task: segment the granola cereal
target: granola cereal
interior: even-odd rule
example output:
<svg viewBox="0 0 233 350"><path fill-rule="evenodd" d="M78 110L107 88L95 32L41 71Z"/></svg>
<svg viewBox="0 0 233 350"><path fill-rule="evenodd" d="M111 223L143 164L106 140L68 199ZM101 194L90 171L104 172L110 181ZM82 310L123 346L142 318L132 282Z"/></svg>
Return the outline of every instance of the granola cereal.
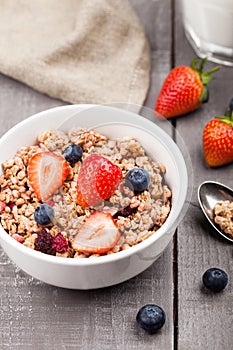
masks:
<svg viewBox="0 0 233 350"><path fill-rule="evenodd" d="M67 258L82 258L97 257L104 254L112 254L129 248L141 242L156 232L165 222L170 212L171 206L171 191L165 182L166 169L162 164L154 161L150 158L137 140L133 137L126 137L121 140L113 140L92 130L78 128L74 128L67 133L60 131L49 130L38 136L36 144L20 148L15 156L2 164L3 173L0 177L0 221L3 228L15 239L20 243L32 249L36 249L38 244L42 249L37 249L45 253ZM123 183L129 171L135 168L143 168L150 177L150 184L148 188L137 194L130 186L118 185L110 197L93 206L82 206L77 201L77 183L82 163L91 155L101 155L118 167L122 174ZM74 164L69 164L66 178L62 186L55 191L46 202L54 211L54 220L47 225L41 226L35 220L35 209L43 203L38 197L30 183L28 175L28 165L31 158L36 154L42 152L51 152L62 157L65 148L74 144L81 146L83 151L82 159ZM73 242L76 236L90 217L97 212L105 212L112 217L119 233L119 237L112 247L103 253L96 252L78 251L74 248ZM233 202L228 205L219 203L216 207L216 222L233 236L233 224L232 220ZM221 210L227 213L225 220ZM55 245L56 241L56 250L52 249Z"/></svg>
<svg viewBox="0 0 233 350"><path fill-rule="evenodd" d="M220 227L224 232L233 238L233 202L231 202L228 200L224 201L220 201L215 205L214 210L214 220Z"/></svg>

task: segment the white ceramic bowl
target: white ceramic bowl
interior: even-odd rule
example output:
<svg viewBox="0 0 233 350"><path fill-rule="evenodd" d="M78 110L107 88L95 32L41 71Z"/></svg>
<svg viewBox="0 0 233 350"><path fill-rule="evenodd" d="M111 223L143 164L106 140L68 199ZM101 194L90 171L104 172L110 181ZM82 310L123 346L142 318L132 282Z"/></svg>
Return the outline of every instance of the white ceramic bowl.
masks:
<svg viewBox="0 0 233 350"><path fill-rule="evenodd" d="M179 149L170 137L160 128L150 121L129 111L111 107L84 105L71 105L47 110L28 118L11 129L0 139L0 163L12 158L20 147L29 145L34 143L39 133L49 129L60 129L64 131L75 125L94 128L112 138L120 138L127 135L136 137L150 156L165 165L167 170L166 181L172 190L172 208L169 216L165 223L156 233L137 245L117 253L96 258L86 259L69 259L47 255L31 249L19 243L12 238L0 226L0 242L5 253L23 270L33 277L50 284L66 288L79 289L89 289L110 286L124 281L138 274L147 268L159 257L170 241L179 221L187 197L188 181L188 174L184 159Z"/></svg>

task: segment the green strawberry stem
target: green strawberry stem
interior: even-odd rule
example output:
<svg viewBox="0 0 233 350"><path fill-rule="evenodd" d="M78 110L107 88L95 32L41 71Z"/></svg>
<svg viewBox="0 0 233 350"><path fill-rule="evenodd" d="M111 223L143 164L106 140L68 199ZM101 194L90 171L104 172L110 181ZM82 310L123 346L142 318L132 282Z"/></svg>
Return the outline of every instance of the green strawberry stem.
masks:
<svg viewBox="0 0 233 350"><path fill-rule="evenodd" d="M220 66L213 67L213 68L205 72L203 72L203 70L207 60L207 57L206 57L202 59L201 58L201 62L199 58L194 58L191 64L191 68L198 72L198 73L203 84L204 85L205 85L210 81L214 79L215 78L210 75L220 69ZM197 67L197 64L200 63L199 67Z"/></svg>
<svg viewBox="0 0 233 350"><path fill-rule="evenodd" d="M229 125L233 128L233 111L230 116L230 109L227 109L224 117L221 117L217 116L214 118L218 119L224 123L228 124Z"/></svg>
<svg viewBox="0 0 233 350"><path fill-rule="evenodd" d="M208 89L206 85L203 86L203 91L201 95L199 100L203 103L209 102L208 101L209 97L209 93Z"/></svg>
<svg viewBox="0 0 233 350"><path fill-rule="evenodd" d="M201 96L200 99L201 102L204 103L208 101L208 90L206 85L212 80L215 78L210 75L220 69L220 66L213 67L213 68L205 72L203 72L203 70L207 60L207 57L206 57L200 60L197 56L197 58L194 58L191 64L191 68L195 70L199 75L199 76L204 88ZM197 65L198 63L200 63L198 68Z"/></svg>

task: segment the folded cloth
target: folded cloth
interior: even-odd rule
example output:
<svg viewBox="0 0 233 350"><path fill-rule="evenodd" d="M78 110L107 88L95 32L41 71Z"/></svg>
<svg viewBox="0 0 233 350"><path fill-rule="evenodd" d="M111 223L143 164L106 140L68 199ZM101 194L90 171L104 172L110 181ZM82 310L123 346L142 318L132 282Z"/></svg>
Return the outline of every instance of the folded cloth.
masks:
<svg viewBox="0 0 233 350"><path fill-rule="evenodd" d="M143 30L137 17L127 0L35 0L20 0L14 1L0 0L0 72L21 81L39 91L71 103L128 103L143 104L149 86L150 56L149 46Z"/></svg>

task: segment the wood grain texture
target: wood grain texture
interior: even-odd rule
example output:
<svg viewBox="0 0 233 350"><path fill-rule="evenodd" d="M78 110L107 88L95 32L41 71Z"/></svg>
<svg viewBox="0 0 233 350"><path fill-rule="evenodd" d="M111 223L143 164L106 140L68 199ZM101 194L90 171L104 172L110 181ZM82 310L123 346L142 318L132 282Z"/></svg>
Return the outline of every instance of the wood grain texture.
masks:
<svg viewBox="0 0 233 350"><path fill-rule="evenodd" d="M166 311L167 303L164 297L165 284L170 275L169 265L163 263L163 259L169 260L168 249L164 256L154 265L142 274L127 282L111 288L89 291L77 291L58 288L50 286L35 280L30 277L9 262L5 255L1 257L0 273L1 277L0 287L1 291L1 349L87 349L138 349L139 345L141 349L172 349L167 343L172 331L169 321L162 332L152 337L137 328L135 321L137 311L141 305L152 302L159 303Z"/></svg>
<svg viewBox="0 0 233 350"><path fill-rule="evenodd" d="M4 253L0 251L0 298L1 302L0 315L0 349L21 350L48 350L98 349L129 350L138 349L173 350L173 289L172 266L172 242L159 260L143 273L127 282L104 289L89 291L77 291L62 289L47 285L30 277L9 261ZM149 37L152 49L152 57L151 86L145 106L153 108L156 95L163 80L170 68L171 26L171 11L170 0L157 1L149 0L130 0L133 6L139 15ZM50 98L37 92L18 82L0 75L0 105L1 135L16 123L32 114L65 103ZM135 320L138 309L146 303L155 303L163 307L167 315L167 321L162 331L151 337L137 327Z"/></svg>
<svg viewBox="0 0 233 350"><path fill-rule="evenodd" d="M191 115L177 118L176 129L182 136L188 148L192 160L194 179L194 185L192 201L189 209L183 221L178 230L178 316L179 333L178 338L178 350L200 350L204 349L211 350L228 350L233 349L233 267L232 263L233 251L233 245L218 239L200 210L197 199L197 189L200 183L206 180L216 180L233 188L233 164L216 169L211 169L204 163L202 149L202 134L204 126L214 115L221 115L232 97L233 87L233 69L222 66L220 71L216 73L216 80L209 84L210 94L210 101ZM189 64L195 55L185 37L181 22L180 2L178 0L176 5L175 38L175 65ZM229 284L224 292L214 295L203 288L201 280L204 272L211 267L221 267L229 274ZM208 67L215 66L209 62Z"/></svg>

